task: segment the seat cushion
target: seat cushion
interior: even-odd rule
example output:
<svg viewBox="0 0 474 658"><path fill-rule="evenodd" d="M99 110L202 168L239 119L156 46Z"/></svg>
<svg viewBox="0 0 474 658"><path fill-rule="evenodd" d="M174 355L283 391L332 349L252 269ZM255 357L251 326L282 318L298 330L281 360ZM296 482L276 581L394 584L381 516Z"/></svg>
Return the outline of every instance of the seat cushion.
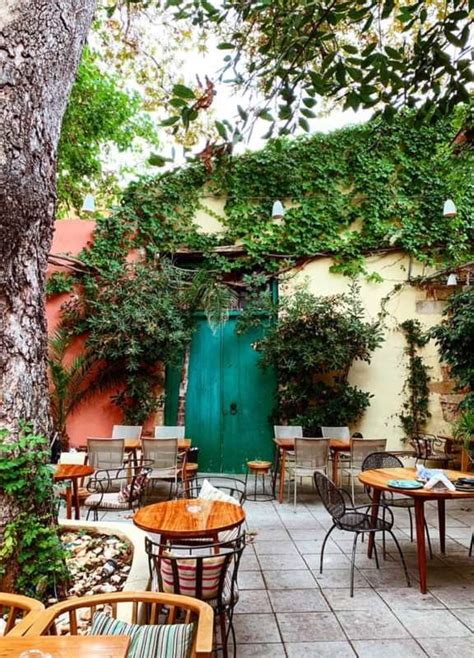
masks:
<svg viewBox="0 0 474 658"><path fill-rule="evenodd" d="M227 502L236 505L240 505L239 501L238 501L232 496L222 491L215 487L206 479L204 479L199 494L198 498L206 500Z"/></svg>
<svg viewBox="0 0 474 658"><path fill-rule="evenodd" d="M117 493L92 494L84 501L84 505L88 507L95 507L100 506L101 509L130 509L130 502L123 500L120 492L115 492Z"/></svg>
<svg viewBox="0 0 474 658"><path fill-rule="evenodd" d="M164 556L160 562L161 577L163 582L163 591L169 593L173 593L185 595L193 597L197 597L197 561L194 559L168 559ZM226 557L224 556L206 558L202 560L202 594L200 598L204 600L214 599L218 596L219 586L221 579L222 571L225 566ZM177 582L176 575L173 571L173 561L176 565L179 582Z"/></svg>
<svg viewBox="0 0 474 658"><path fill-rule="evenodd" d="M132 637L127 657L132 658L188 658L191 654L194 624L139 625L126 623L115 619L101 612L96 612L93 618L90 635L124 635Z"/></svg>

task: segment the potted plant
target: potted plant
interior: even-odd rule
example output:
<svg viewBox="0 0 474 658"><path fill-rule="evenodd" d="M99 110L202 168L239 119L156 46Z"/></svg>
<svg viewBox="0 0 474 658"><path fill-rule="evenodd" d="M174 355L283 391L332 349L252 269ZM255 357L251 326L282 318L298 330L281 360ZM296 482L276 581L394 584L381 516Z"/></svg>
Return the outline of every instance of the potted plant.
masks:
<svg viewBox="0 0 474 658"><path fill-rule="evenodd" d="M464 412L455 424L453 430L454 437L457 442L462 444L469 457L471 463L474 462L474 410L471 409Z"/></svg>

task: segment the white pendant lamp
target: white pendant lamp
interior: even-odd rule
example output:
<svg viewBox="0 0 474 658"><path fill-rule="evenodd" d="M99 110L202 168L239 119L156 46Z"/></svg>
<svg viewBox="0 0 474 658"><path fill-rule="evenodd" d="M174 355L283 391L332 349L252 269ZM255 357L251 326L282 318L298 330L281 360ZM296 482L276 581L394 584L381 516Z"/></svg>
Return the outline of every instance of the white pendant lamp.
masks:
<svg viewBox="0 0 474 658"><path fill-rule="evenodd" d="M281 201L278 200L273 203L272 212L272 218L275 219L280 219L283 217L284 213L284 209L283 205Z"/></svg>
<svg viewBox="0 0 474 658"><path fill-rule="evenodd" d="M457 277L455 273L450 273L447 279L447 286L456 286L457 284Z"/></svg>
<svg viewBox="0 0 474 658"><path fill-rule="evenodd" d="M454 203L451 199L447 199L444 204L443 211L443 216L446 217L452 217L456 216L457 212L457 211L456 207Z"/></svg>
<svg viewBox="0 0 474 658"><path fill-rule="evenodd" d="M83 204L81 210L87 212L95 212L95 199L93 195L91 194L87 194L84 199Z"/></svg>

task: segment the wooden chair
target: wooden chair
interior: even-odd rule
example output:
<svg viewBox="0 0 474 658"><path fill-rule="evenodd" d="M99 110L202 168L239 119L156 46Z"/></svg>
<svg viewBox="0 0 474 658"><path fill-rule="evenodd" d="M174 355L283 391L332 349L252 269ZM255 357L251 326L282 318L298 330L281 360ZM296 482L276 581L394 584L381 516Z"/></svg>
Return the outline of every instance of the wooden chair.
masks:
<svg viewBox="0 0 474 658"><path fill-rule="evenodd" d="M100 438L91 438L87 439L88 464L97 470L102 469L115 469L120 468L124 465L125 446L124 439Z"/></svg>
<svg viewBox="0 0 474 658"><path fill-rule="evenodd" d="M211 658L213 649L213 631L214 615L212 607L206 603L197 599L181 595L150 592L118 592L120 593L101 594L69 599L65 601L54 605L37 615L27 634L28 637L57 634L56 622L65 612L69 615L70 634L78 636L78 610L91 609L91 616L96 612L98 607L106 606L111 608L111 616L117 619L117 605L124 603L132 603L132 615L131 620L133 624L146 625L190 623L195 623L195 630L191 658Z"/></svg>
<svg viewBox="0 0 474 658"><path fill-rule="evenodd" d="M45 609L42 603L29 597L18 595L0 592L0 612L1 616L7 615L6 624L4 631L4 636L21 636L25 635L35 619L37 618L37 614Z"/></svg>
<svg viewBox="0 0 474 658"><path fill-rule="evenodd" d="M145 460L152 465L152 470L149 476L148 484L152 486L154 482L162 480L170 483L170 488L168 497L171 498L173 492L177 492L177 486L178 476L181 471L186 468L186 457L184 456L182 464L178 465L178 438L147 439L142 439L142 454Z"/></svg>

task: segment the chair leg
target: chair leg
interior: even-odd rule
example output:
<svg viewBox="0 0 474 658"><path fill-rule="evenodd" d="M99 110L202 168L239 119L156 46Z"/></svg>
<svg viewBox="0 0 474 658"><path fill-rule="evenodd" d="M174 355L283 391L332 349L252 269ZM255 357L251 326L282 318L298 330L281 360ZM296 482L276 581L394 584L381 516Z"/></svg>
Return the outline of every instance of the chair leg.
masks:
<svg viewBox="0 0 474 658"><path fill-rule="evenodd" d="M382 539L383 555L383 559L386 560L386 534L384 529L382 532ZM382 518L384 526L385 526L386 512L385 506L383 506L382 513ZM374 544L375 546L375 541Z"/></svg>
<svg viewBox="0 0 474 658"><path fill-rule="evenodd" d="M374 559L375 557L376 568L379 569L380 567L378 556L377 548L375 538L375 533L374 536L373 547Z"/></svg>
<svg viewBox="0 0 474 658"><path fill-rule="evenodd" d="M473 550L474 546L474 534L473 532L470 544L469 553L470 558L472 555ZM431 547L430 548L431 550Z"/></svg>
<svg viewBox="0 0 474 658"><path fill-rule="evenodd" d="M223 657L228 658L227 643L226 619L225 612L221 612L219 616L220 628L220 632L222 645Z"/></svg>
<svg viewBox="0 0 474 658"><path fill-rule="evenodd" d="M296 474L295 472L294 481L294 495L293 508L293 512L296 513L297 495L297 479Z"/></svg>
<svg viewBox="0 0 474 658"><path fill-rule="evenodd" d="M330 535L335 528L337 526L334 524L329 530L326 534L325 539L324 537L323 543L321 548L320 563L320 573L324 572L323 571L323 561L325 546Z"/></svg>
<svg viewBox="0 0 474 658"><path fill-rule="evenodd" d="M431 542L428 525L425 518L424 522L426 535L428 546L430 559L433 559L433 554L432 549Z"/></svg>
<svg viewBox="0 0 474 658"><path fill-rule="evenodd" d="M410 542L413 542L413 520L412 515L411 508L408 507L409 520L410 524ZM426 524L426 521L425 522Z"/></svg>
<svg viewBox="0 0 474 658"><path fill-rule="evenodd" d="M390 533L395 543L401 559L403 566L408 587L411 587L411 583L408 572L404 556L399 543L396 537L392 531L392 530L387 531Z"/></svg>
<svg viewBox="0 0 474 658"><path fill-rule="evenodd" d="M352 549L351 570L350 594L351 598L353 597L354 591L354 572L355 564L356 548L357 544L358 536L359 533L355 532L354 535L353 545Z"/></svg>
<svg viewBox="0 0 474 658"><path fill-rule="evenodd" d="M352 499L355 505L355 487L354 478L354 474L351 467L351 470L350 475L351 481L352 495Z"/></svg>

